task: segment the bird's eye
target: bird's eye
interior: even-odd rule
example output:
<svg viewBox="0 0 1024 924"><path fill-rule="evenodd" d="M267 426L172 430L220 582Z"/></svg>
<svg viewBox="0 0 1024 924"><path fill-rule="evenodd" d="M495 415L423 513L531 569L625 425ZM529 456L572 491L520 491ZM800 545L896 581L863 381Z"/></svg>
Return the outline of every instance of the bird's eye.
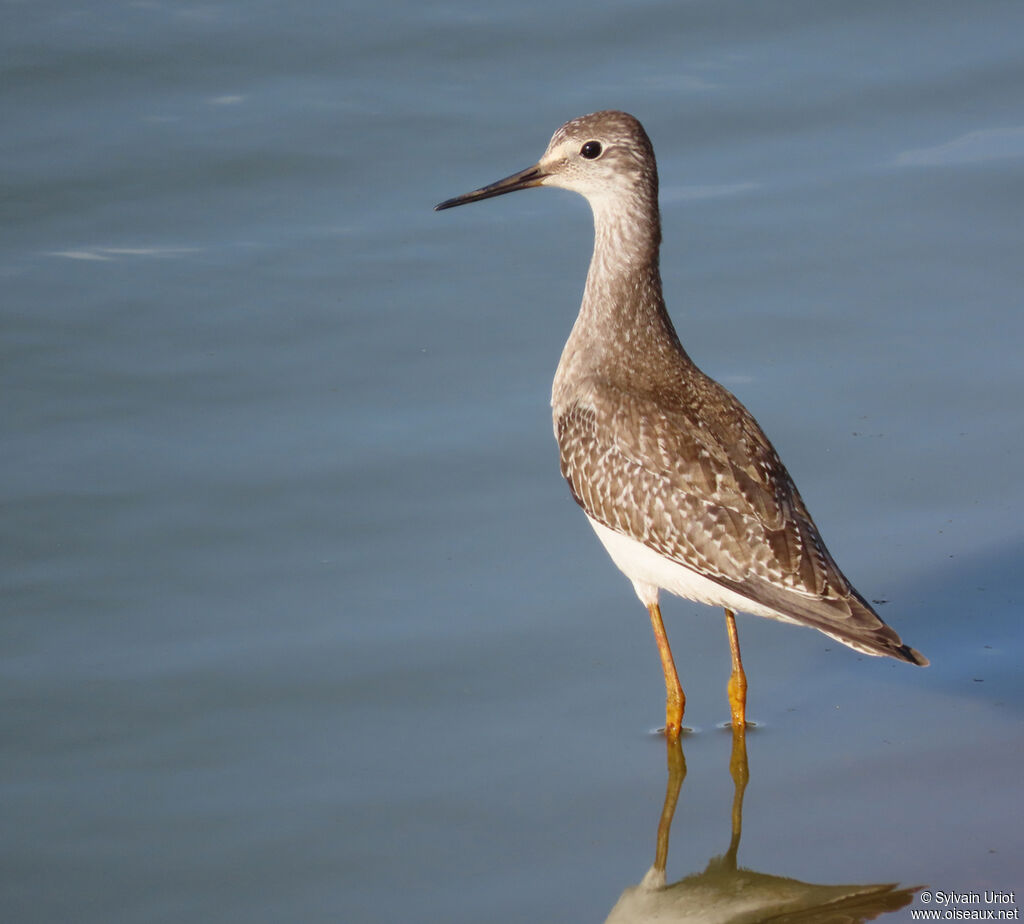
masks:
<svg viewBox="0 0 1024 924"><path fill-rule="evenodd" d="M586 159L595 159L599 157L603 151L603 148L600 142L596 141L589 141L583 145L580 151L580 155Z"/></svg>

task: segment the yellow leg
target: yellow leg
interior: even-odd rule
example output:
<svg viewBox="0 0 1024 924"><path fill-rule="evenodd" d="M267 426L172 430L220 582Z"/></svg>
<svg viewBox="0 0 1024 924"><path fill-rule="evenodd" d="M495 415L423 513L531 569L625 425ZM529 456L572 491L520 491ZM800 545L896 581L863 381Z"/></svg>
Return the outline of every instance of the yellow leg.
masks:
<svg viewBox="0 0 1024 924"><path fill-rule="evenodd" d="M677 739L680 733L685 704L685 697L679 681L658 604L654 603L648 607L663 669L666 688L666 716L665 735L671 740Z"/></svg>
<svg viewBox="0 0 1024 924"><path fill-rule="evenodd" d="M732 663L732 670L728 684L728 694L730 705L732 724L734 728L746 728L745 717L747 682L742 664L734 615L732 611L726 608L725 613L726 623L730 646Z"/></svg>

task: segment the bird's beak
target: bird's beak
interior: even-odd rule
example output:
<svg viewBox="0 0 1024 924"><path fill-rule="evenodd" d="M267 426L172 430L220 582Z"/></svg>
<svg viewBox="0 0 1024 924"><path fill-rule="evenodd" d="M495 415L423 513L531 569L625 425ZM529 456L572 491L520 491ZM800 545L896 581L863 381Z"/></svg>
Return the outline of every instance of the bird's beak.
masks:
<svg viewBox="0 0 1024 924"><path fill-rule="evenodd" d="M540 185L547 175L538 164L471 192L446 200L435 206L435 210L442 210L469 203Z"/></svg>

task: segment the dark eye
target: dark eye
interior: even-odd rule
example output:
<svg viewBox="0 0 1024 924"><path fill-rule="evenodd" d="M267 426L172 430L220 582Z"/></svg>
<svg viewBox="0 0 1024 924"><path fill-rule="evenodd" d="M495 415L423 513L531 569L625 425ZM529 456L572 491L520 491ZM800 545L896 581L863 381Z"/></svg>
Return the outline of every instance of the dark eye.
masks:
<svg viewBox="0 0 1024 924"><path fill-rule="evenodd" d="M599 157L603 150L601 143L597 141L589 141L583 145L580 151L580 155L587 159L595 159Z"/></svg>

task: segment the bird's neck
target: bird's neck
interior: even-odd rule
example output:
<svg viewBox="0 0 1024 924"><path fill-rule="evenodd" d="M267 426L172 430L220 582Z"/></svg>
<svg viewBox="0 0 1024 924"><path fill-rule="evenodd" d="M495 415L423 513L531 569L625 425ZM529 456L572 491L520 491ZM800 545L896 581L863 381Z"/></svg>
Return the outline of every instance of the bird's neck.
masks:
<svg viewBox="0 0 1024 924"><path fill-rule="evenodd" d="M623 387L644 387L644 383L665 375L673 375L681 359L688 362L667 312L663 297L659 266L661 232L655 192L653 200L638 196L625 201L592 201L595 224L595 244L580 311L561 358L552 397L555 407L572 401L571 386L595 376Z"/></svg>

